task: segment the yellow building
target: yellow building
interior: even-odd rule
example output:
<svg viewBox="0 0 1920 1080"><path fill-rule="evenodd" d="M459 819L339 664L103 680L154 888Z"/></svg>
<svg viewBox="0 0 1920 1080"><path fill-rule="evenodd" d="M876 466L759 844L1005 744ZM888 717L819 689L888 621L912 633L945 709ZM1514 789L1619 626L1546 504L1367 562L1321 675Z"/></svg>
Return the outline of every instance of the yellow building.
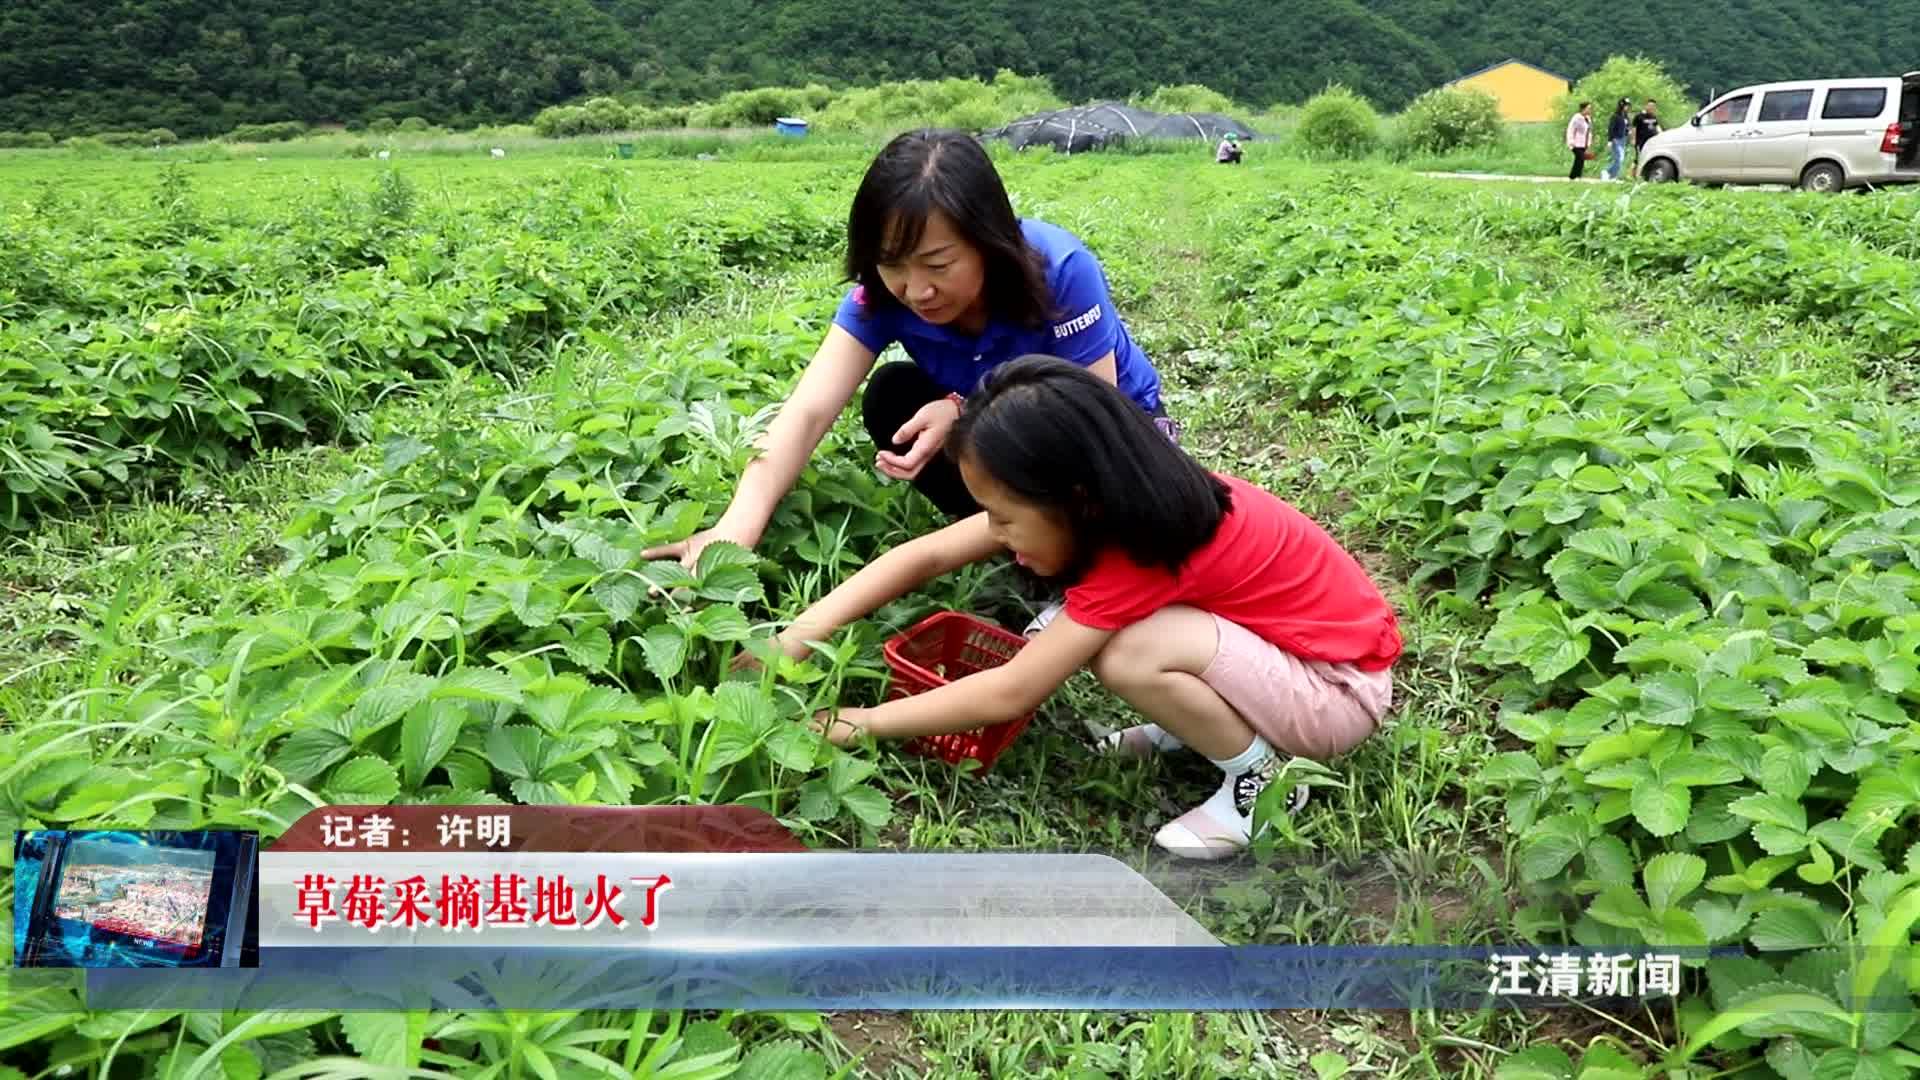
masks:
<svg viewBox="0 0 1920 1080"><path fill-rule="evenodd" d="M1448 87L1471 88L1491 94L1498 101L1502 118L1509 122L1526 123L1551 121L1557 118L1552 110L1553 99L1571 91L1573 82L1565 77L1524 62L1509 59L1447 83Z"/></svg>

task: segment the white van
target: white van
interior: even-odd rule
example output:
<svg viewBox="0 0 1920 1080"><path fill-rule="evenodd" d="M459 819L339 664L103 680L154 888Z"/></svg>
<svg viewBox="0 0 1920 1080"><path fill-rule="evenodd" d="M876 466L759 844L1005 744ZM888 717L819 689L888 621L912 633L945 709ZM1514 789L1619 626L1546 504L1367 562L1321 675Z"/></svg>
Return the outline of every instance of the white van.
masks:
<svg viewBox="0 0 1920 1080"><path fill-rule="evenodd" d="M1920 70L1896 77L1793 81L1744 87L1719 97L1681 127L1655 135L1641 152L1640 176L1649 181L1689 180L1710 183L1779 183L1819 192L1887 184L1920 182Z"/></svg>

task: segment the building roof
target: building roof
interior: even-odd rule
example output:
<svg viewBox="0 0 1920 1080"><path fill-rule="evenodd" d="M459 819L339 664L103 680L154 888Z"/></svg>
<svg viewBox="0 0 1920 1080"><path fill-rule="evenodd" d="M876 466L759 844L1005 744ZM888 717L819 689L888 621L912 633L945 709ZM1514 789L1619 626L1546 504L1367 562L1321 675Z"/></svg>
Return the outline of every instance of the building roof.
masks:
<svg viewBox="0 0 1920 1080"><path fill-rule="evenodd" d="M1513 58L1509 58L1455 78L1445 85L1451 85L1509 65L1517 65L1528 68L1572 85L1574 81L1563 75L1543 68L1537 65Z"/></svg>

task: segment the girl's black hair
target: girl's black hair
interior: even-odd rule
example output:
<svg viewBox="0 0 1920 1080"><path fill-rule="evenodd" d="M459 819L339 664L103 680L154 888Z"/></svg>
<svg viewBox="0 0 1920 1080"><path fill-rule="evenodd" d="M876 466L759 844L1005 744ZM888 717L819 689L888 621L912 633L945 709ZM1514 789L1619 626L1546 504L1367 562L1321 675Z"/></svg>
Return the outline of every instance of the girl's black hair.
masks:
<svg viewBox="0 0 1920 1080"><path fill-rule="evenodd" d="M1166 437L1141 407L1109 383L1076 364L1050 356L1027 355L996 368L966 404L945 445L954 461L968 460L1024 500L1060 510L1067 519L1075 547L1074 565L1059 577L1071 581L1084 573L1104 545L1116 546L1142 567L1160 567L1176 575L1192 554L1211 540L1232 503L1228 487Z"/></svg>
<svg viewBox="0 0 1920 1080"><path fill-rule="evenodd" d="M984 149L970 134L951 130L919 130L898 135L873 159L856 193L849 213L845 267L846 279L864 287L867 304L885 307L900 305L878 274L878 265L906 259L920 243L928 216L937 208L984 257L984 288L988 313L1028 327L1043 325L1056 313L1043 257L1026 241L1001 178Z"/></svg>

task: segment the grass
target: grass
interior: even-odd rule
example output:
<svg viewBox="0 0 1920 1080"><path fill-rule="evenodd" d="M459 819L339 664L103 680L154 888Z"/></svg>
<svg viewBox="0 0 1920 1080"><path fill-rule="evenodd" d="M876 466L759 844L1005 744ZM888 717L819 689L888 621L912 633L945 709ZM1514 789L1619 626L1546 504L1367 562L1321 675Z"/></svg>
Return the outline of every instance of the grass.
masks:
<svg viewBox="0 0 1920 1080"><path fill-rule="evenodd" d="M1485 617L1400 586L1411 566L1410 539L1394 530L1377 496L1342 482L1388 438L1353 411L1280 409L1282 361L1238 352L1232 324L1212 298L1203 238L1227 235L1257 201L1316 171L1255 147L1249 168L1231 174L1170 160L1124 163L1158 183L1097 186L1109 160L1022 156L1007 169L1021 203L1082 216L1137 336L1168 378L1170 406L1200 459L1276 490L1325 523L1362 558L1402 611L1411 650L1396 673L1397 708L1384 731L1340 764L1341 784L1317 789L1287 861L1210 870L1165 861L1149 845L1154 826L1205 797L1217 780L1192 754L1137 764L1095 757L1087 729L1131 722L1121 706L1084 676L1069 685L991 773L973 778L926 760L888 754L882 774L898 809L886 843L923 849L1099 851L1134 862L1226 941L1457 944L1503 940L1510 905L1502 806L1476 791L1473 776L1498 743L1482 672L1471 657ZM138 678L141 650L190 614L274 603L273 540L303 500L342 477L368 450L321 447L266 455L230 473L183 476L170 494L56 520L0 546L0 728L25 723L107 679ZM1623 1021L1577 1014L1415 1013L1152 1014L1010 1013L835 1014L811 1041L870 1076L1304 1076L1328 1054L1385 1077L1488 1077L1506 1050L1534 1037L1590 1037ZM1759 363L1783 356L1841 378L1858 378L1838 332L1713 303L1683 285L1550 255L1479 250L1483 257L1543 274L1563 300L1661 348L1702 341ZM654 347L752 326L797 297L827 294L831 252L816 267L740 280L691 309L626 329ZM510 149L509 163L459 159L486 141L434 146L413 175L434 198L469 199L499 182L528 183L578 170L592 143ZM264 203L368 169L366 162L338 160L319 139L277 150L262 169L239 152L206 164L205 188ZM719 199L785 182L850 182L864 143L743 141L742 147L791 148L792 159L760 162L744 152L703 172ZM0 155L0 179L58 160L80 198L124 181L124 161L81 162L28 153ZM375 431L412 430L434 403L395 397L375 410ZM640 182L704 166L648 160L604 166ZM1503 161L1546 161L1538 132L1519 135ZM611 356L567 369L573 380L622 378ZM1517 171L1493 158L1460 158L1452 166ZM1624 1022L1655 1032L1670 1018L1644 1015ZM1386 171L1378 161L1352 169L1360 177Z"/></svg>

